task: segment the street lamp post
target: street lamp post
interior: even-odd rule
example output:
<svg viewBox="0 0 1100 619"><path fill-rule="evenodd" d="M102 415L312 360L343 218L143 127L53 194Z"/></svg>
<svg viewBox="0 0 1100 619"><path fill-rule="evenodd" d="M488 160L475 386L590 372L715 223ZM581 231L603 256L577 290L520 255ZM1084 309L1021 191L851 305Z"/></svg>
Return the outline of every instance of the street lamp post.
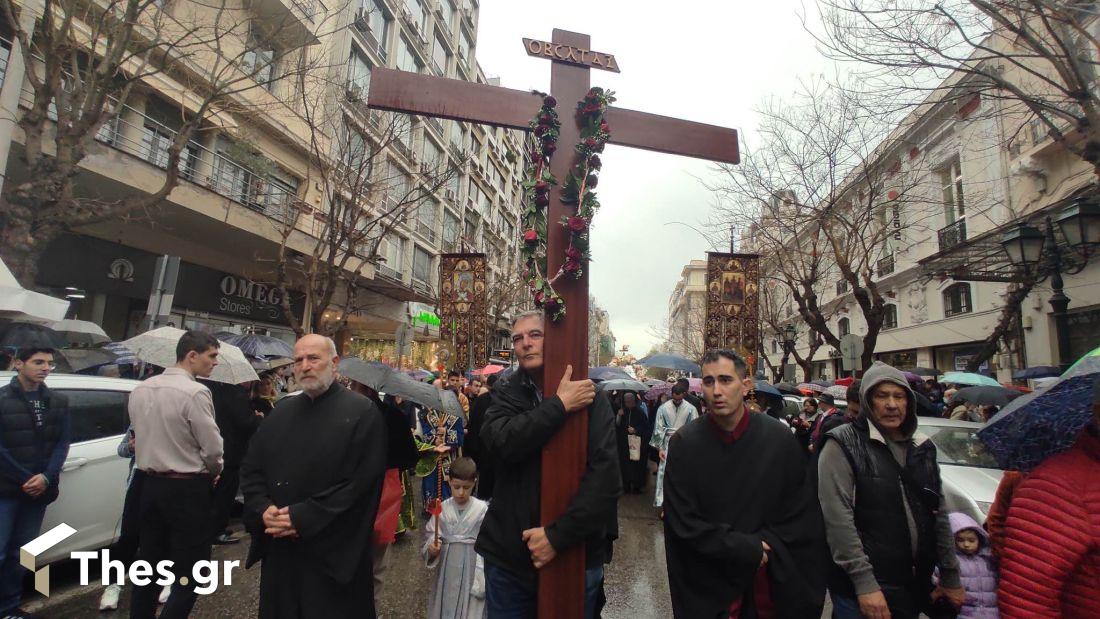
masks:
<svg viewBox="0 0 1100 619"><path fill-rule="evenodd" d="M1045 271L1051 278L1052 296L1050 302L1055 325L1059 364L1065 369L1074 361L1070 353L1068 315L1069 297L1065 294L1063 277L1071 258L1078 258L1079 267L1072 274L1080 272L1087 263L1089 253L1100 243L1100 206L1085 198L1078 198L1054 220L1049 216L1044 219L1045 231L1023 223L1007 231L1002 237L1001 244L1013 265L1041 279ZM1060 247L1055 232L1056 225L1066 240L1067 248Z"/></svg>

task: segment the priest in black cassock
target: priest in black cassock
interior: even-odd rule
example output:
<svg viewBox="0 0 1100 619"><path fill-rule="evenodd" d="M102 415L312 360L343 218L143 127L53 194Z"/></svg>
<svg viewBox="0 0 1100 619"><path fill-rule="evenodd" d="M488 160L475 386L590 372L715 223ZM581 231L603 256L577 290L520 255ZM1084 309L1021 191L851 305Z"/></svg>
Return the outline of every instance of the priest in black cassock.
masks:
<svg viewBox="0 0 1100 619"><path fill-rule="evenodd" d="M303 337L295 346L294 375L303 393L279 401L252 439L240 476L245 501L244 522L253 539L245 568L262 560L259 611L260 619L313 619L374 618L371 539L385 472L387 428L379 409L367 398L344 388L335 382L338 358L333 340L316 334Z"/></svg>
<svg viewBox="0 0 1100 619"><path fill-rule="evenodd" d="M721 349L708 352L702 360L703 387L708 413L681 428L669 441L664 482L665 540L668 574L675 617L689 619L778 617L791 619L820 618L824 600L827 551L822 520L801 447L786 425L764 414L748 412L744 398L752 388L745 361L734 351Z"/></svg>

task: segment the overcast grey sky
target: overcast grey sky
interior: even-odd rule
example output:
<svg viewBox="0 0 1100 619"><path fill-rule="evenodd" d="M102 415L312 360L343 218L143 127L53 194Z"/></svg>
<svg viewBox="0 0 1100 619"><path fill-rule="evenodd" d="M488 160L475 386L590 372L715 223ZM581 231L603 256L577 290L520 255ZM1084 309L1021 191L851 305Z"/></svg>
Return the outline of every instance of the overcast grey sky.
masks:
<svg viewBox="0 0 1100 619"><path fill-rule="evenodd" d="M755 122L753 108L767 96L791 93L799 80L827 67L798 17L813 6L790 0L761 3L724 0L681 0L667 4L634 0L598 1L560 0L536 3L525 0L481 0L476 56L488 76L501 76L501 86L549 91L550 62L526 56L521 37L549 40L554 27L590 34L594 50L615 54L622 74L592 70L592 83L616 91L616 106L736 128L751 142ZM633 353L643 356L656 341L651 332L665 320L669 296L684 265L692 259L703 259L710 246L698 233L674 221L702 228L714 201L698 179L713 175L712 163L612 146L607 149L598 192L603 207L595 219L592 246L591 291L609 314L618 345L629 344Z"/></svg>

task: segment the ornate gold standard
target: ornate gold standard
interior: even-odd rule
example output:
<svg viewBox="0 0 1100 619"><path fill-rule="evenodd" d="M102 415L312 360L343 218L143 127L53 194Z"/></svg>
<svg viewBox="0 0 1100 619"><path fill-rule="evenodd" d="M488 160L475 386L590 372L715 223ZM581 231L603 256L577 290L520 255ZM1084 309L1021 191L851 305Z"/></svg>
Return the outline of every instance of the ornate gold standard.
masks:
<svg viewBox="0 0 1100 619"><path fill-rule="evenodd" d="M488 313L486 287L486 255L478 253L442 254L440 261L440 335L442 347L450 352L448 360L439 359L450 367L462 370L480 367L488 363L487 322Z"/></svg>
<svg viewBox="0 0 1100 619"><path fill-rule="evenodd" d="M726 348L738 351L749 363L751 370L755 371L760 338L759 287L759 256L755 254L737 254L708 252L706 288L706 310L704 332L705 349Z"/></svg>

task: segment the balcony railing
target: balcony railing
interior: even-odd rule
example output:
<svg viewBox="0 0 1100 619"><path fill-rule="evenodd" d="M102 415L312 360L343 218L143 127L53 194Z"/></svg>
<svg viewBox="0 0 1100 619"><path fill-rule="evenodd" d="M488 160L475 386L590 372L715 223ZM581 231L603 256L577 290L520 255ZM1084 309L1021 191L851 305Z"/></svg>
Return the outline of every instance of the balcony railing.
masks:
<svg viewBox="0 0 1100 619"><path fill-rule="evenodd" d="M895 269L895 261L893 255L889 255L877 261L877 273L879 277L882 277L893 273Z"/></svg>
<svg viewBox="0 0 1100 619"><path fill-rule="evenodd" d="M274 182L193 140L189 140L181 152L178 165L180 178L204 187L218 194L284 223L293 224L299 215L300 204L293 187ZM96 140L165 170L168 164L168 151L178 132L128 105L116 106L116 110L96 134ZM48 116L56 122L56 112L51 105Z"/></svg>
<svg viewBox="0 0 1100 619"><path fill-rule="evenodd" d="M938 235L939 249L941 252L952 248L960 244L966 240L966 219L961 219L939 230L937 234Z"/></svg>
<svg viewBox="0 0 1100 619"><path fill-rule="evenodd" d="M399 284L404 285L404 282L400 273L388 266L381 264L376 267L376 274L381 277L392 281Z"/></svg>
<svg viewBox="0 0 1100 619"><path fill-rule="evenodd" d="M416 233L434 245L436 240L437 235L433 224L419 220L416 221L414 229Z"/></svg>
<svg viewBox="0 0 1100 619"><path fill-rule="evenodd" d="M0 37L0 87L2 87L8 66L10 56L12 49L12 42L6 38Z"/></svg>

